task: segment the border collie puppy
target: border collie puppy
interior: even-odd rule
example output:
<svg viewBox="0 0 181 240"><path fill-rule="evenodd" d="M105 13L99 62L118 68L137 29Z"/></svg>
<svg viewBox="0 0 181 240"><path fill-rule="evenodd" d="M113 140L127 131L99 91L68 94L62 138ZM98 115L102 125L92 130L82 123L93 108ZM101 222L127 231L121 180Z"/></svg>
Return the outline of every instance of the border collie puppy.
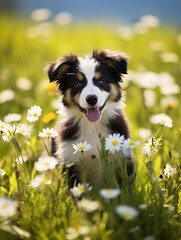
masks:
<svg viewBox="0 0 181 240"><path fill-rule="evenodd" d="M80 57L80 58L75 55L68 55L48 65L47 70L50 82L55 81L61 94L61 116L57 125L57 129L59 133L58 137L52 140L52 154L63 163L64 169L68 170L68 174L71 180L71 185L76 180L77 182L81 181L81 163L82 155L80 151L74 154L73 144L86 141L91 144L92 148L89 152L84 152L83 157L84 164L88 170L91 182L102 183L103 179L103 171L99 157L100 136L106 137L110 134L117 133L124 135L125 139L129 137L129 132L127 122L122 112L122 108L123 104L121 87L122 75L127 73L127 58L123 55L119 53L107 50L101 51L94 50L90 56ZM124 158L127 163L127 171L128 175L134 174L134 165L131 150L129 150L124 153Z"/></svg>

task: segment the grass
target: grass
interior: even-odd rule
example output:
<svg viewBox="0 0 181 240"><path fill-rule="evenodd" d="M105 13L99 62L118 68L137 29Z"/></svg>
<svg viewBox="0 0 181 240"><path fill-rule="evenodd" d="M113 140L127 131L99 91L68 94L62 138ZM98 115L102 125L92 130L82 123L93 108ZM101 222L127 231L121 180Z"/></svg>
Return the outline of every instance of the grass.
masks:
<svg viewBox="0 0 181 240"><path fill-rule="evenodd" d="M18 202L17 212L11 217L2 217L0 212L0 231L1 239L43 239L47 240L62 239L93 239L97 240L131 239L137 240L164 239L177 240L181 239L181 217L180 166L181 153L180 144L181 126L180 94L172 94L179 104L164 108L160 103L164 97L158 86L152 89L156 98L155 103L149 108L144 99L145 89L133 80L124 80L124 89L127 93L126 102L127 106L125 111L130 123L131 138L135 140L141 139L142 143L133 150L137 165L137 175L133 186L128 186L126 177L122 185L120 195L116 198L109 200L100 195L100 188L93 189L82 194L83 198L98 202L99 208L91 212L79 209L76 204L81 200L73 196L67 187L66 179L61 174L60 166L46 172L46 179L52 180L50 185L44 184L37 188L30 187L30 181L39 173L33 168L44 148L43 141L37 136L43 127L54 127L58 114L52 115L55 111L52 104L58 97L53 86L48 84L48 79L43 70L46 63L70 52L82 55L89 53L94 49L103 49L107 48L126 52L131 56L129 62L129 71L145 73L149 71L159 74L165 71L173 77L175 83L181 87L180 79L181 71L180 65L181 53L181 46L178 40L178 29L163 27L148 30L145 34L135 34L132 38L128 39L118 36L116 30L98 24L72 25L68 27L59 27L52 23L48 25L40 25L37 31L38 24L1 16L0 75L0 92L10 88L16 96L10 101L0 101L0 120L10 113L18 113L22 115L21 123L27 123L26 115L29 108L33 105L39 105L42 109L42 114L39 120L32 124L32 137L27 138L17 134L10 142L4 142L0 136L0 167L7 173L0 177L0 195ZM149 129L153 138L161 138L161 145L156 153L147 156L141 151L147 139L142 139L138 133L141 128ZM162 111L173 119L173 128L164 127L150 123L149 117ZM136 209L139 215L131 220L126 220L114 211L118 205L127 205ZM107 176L106 188L117 187L112 170L109 163L105 164L107 154L103 148L100 153ZM160 56L165 52L173 52L179 57L178 61L172 62L164 62ZM27 90L22 89L18 83L21 76L31 80L32 86ZM176 169L176 173L168 178L164 173L165 164L169 164ZM21 164L15 160L22 155L26 156L29 160ZM155 42L161 44L160 49L154 50L149 47Z"/></svg>

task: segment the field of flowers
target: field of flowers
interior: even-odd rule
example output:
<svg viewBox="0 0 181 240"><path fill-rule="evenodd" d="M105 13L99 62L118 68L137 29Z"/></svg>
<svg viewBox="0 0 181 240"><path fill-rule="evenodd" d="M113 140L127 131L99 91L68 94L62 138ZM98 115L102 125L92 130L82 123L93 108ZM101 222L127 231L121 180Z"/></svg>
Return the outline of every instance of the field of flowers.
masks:
<svg viewBox="0 0 181 240"><path fill-rule="evenodd" d="M72 24L65 27L52 22L34 22L1 16L0 73L0 239L5 240L27 239L46 240L71 240L75 239L94 240L116 240L120 239L145 240L181 240L181 142L181 110L179 106L181 99L180 91L181 87L181 34L177 29L170 26L159 25L159 20L152 17L144 17L137 23L131 26L122 26L116 29L104 26L98 23L92 24ZM61 175L61 166L52 156L42 157L42 151L50 151L50 138L55 137L57 133L54 128L56 121L61 115L59 108L58 94L54 85L49 83L46 74L43 70L47 62L51 61L67 53L74 53L80 55L88 54L94 49L108 49L126 52L130 55L128 73L124 78L123 88L126 93L126 103L125 112L130 123L131 140L115 134L106 139L100 139L102 146L100 150L100 156L106 175L106 181L105 186L95 188L88 183L81 184L77 183L72 189L68 189L66 177ZM122 186L118 186L114 178L113 170L108 161L109 155L115 154L116 162L118 151L131 145L136 161L136 180L131 186L125 172L124 162L120 166L123 175ZM88 151L91 147L87 141L72 146L76 151Z"/></svg>

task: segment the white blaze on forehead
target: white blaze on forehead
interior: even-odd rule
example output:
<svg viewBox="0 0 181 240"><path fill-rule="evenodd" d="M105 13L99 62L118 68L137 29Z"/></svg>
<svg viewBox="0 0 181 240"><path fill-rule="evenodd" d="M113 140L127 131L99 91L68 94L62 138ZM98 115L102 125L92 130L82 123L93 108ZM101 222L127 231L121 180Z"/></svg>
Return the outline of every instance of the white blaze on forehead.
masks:
<svg viewBox="0 0 181 240"><path fill-rule="evenodd" d="M88 57L84 57L86 58L82 58L79 60L80 66L80 71L85 74L86 77L89 85L90 82L92 82L92 80L95 74L95 69L97 64L95 60Z"/></svg>

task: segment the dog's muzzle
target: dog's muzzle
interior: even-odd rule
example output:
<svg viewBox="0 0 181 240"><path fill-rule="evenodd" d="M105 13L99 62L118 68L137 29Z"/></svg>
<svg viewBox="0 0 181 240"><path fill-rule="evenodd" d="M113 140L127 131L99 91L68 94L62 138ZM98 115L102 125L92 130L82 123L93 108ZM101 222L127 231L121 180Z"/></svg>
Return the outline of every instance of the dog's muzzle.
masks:
<svg viewBox="0 0 181 240"><path fill-rule="evenodd" d="M79 105L80 110L86 115L87 119L91 122L96 122L101 118L101 114L104 107L106 103L106 102L102 105L104 106L98 107L96 106L98 99L96 95L92 94L86 97L86 101L88 105L88 107L87 108L83 108Z"/></svg>

